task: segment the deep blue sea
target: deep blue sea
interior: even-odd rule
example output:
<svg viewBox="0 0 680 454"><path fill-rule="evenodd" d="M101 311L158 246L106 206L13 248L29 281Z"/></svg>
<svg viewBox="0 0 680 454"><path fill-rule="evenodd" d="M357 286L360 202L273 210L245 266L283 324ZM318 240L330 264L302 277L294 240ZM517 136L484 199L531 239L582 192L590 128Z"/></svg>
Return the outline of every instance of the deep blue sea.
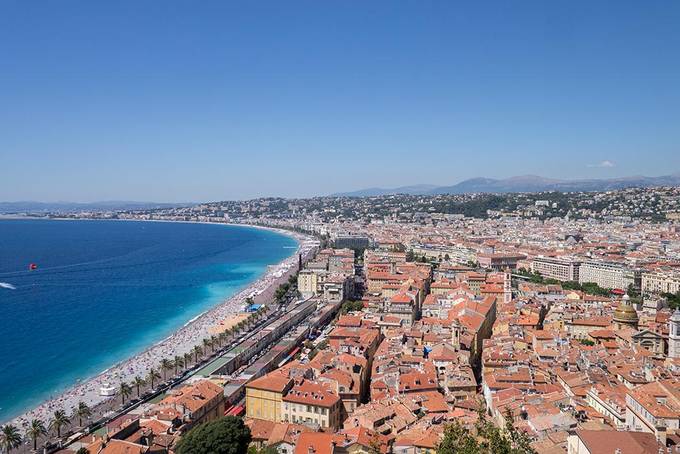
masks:
<svg viewBox="0 0 680 454"><path fill-rule="evenodd" d="M0 283L10 284L14 289L0 287L0 422L11 418L76 383L76 379L85 379L161 340L188 321L246 286L265 272L267 265L277 263L293 253L298 243L292 238L265 230L234 226L181 223L100 221L0 220ZM29 270L30 263L36 263L37 269Z"/></svg>

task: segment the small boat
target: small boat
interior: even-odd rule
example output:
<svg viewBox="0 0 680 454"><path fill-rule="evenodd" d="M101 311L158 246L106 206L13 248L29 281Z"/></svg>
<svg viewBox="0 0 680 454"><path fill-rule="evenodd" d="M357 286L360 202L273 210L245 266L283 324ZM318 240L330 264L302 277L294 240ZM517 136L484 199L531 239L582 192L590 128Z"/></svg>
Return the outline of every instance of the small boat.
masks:
<svg viewBox="0 0 680 454"><path fill-rule="evenodd" d="M38 267L38 265L34 263L30 263L29 266L29 270L36 270Z"/></svg>

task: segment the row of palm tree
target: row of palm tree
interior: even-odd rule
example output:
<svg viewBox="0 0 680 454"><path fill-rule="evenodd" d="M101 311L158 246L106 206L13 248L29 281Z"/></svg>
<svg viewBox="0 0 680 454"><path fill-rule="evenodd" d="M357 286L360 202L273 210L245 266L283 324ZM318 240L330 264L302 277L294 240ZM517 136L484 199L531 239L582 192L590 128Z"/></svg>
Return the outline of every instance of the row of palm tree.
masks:
<svg viewBox="0 0 680 454"><path fill-rule="evenodd" d="M32 441L34 452L37 448L38 440L43 437L49 435L50 431L56 432L57 438L61 438L61 432L63 428L71 424L71 420L63 409L55 411L51 420L47 426L41 419L33 419L26 431L25 437ZM17 428L10 424L6 424L0 431L0 449L4 450L8 453L20 446L24 439ZM73 413L72 417L78 418L79 426L83 427L83 419L88 419L92 414L91 409L83 402L79 402Z"/></svg>
<svg viewBox="0 0 680 454"><path fill-rule="evenodd" d="M136 376L131 383L121 382L118 392L121 398L121 403L123 406L135 390L137 398L141 397L142 390L148 383L152 389L161 378L166 381L168 371L173 370L176 377L181 368L188 368L192 361L195 365L209 351L214 354L217 348L222 348L228 340L240 334L266 315L267 309L262 307L235 325L216 335L203 339L201 344L197 345L189 352L185 353L181 356L177 355L172 359L163 359L159 365L159 370L151 368L145 378ZM32 441L34 450L37 450L38 440L48 435L51 431L56 433L57 438L61 438L62 429L71 424L71 418L77 418L79 427L83 427L83 421L89 419L92 415L92 410L83 402L79 402L70 419L62 409L55 411L51 420L47 425L39 419L33 419L26 432L25 436ZM10 423L1 427L0 432L0 449L9 452L19 447L24 439L18 429ZM249 304L253 304L251 299Z"/></svg>
<svg viewBox="0 0 680 454"><path fill-rule="evenodd" d="M121 398L121 404L124 405L126 400L130 397L134 389L138 398L141 397L141 393L145 385L149 384L152 390L160 379L167 380L167 373L173 369L174 375L177 376L181 368L188 368L192 361L195 365L209 351L214 354L217 348L222 348L227 340L239 334L245 329L250 328L254 322L258 320L266 314L265 308L261 308L234 326L218 334L203 339L201 344L197 345L189 352L184 353L182 356L176 355L172 360L167 358L162 359L158 369L151 368L145 378L136 376L130 384L123 382L120 385L118 392Z"/></svg>

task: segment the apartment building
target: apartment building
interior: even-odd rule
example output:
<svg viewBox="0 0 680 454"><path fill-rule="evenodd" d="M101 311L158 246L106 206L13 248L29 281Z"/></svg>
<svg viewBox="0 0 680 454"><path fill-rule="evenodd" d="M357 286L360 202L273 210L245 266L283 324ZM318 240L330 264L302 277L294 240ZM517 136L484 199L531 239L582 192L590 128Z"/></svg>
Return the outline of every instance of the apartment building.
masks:
<svg viewBox="0 0 680 454"><path fill-rule="evenodd" d="M592 282L604 288L617 289L626 289L631 285L635 285L636 281L636 271L629 269L623 265L618 263L599 261L583 261L579 267L579 276L578 283Z"/></svg>
<svg viewBox="0 0 680 454"><path fill-rule="evenodd" d="M480 267L496 271L511 270L517 269L517 263L521 260L526 259L526 255L514 254L507 254L496 253L492 254L478 254L477 256L478 262Z"/></svg>
<svg viewBox="0 0 680 454"><path fill-rule="evenodd" d="M630 432L620 432L608 430L581 430L579 429L569 436L567 442L567 454L624 454L628 453L649 454L658 454L664 451L663 447L654 437L649 434Z"/></svg>
<svg viewBox="0 0 680 454"><path fill-rule="evenodd" d="M626 394L626 424L630 430L653 433L665 446L666 438L677 433L680 428L680 381L663 380L638 386Z"/></svg>
<svg viewBox="0 0 680 454"><path fill-rule="evenodd" d="M655 272L643 272L641 278L641 291L646 294L657 293L672 293L674 294L680 292L680 272L664 271L657 271Z"/></svg>
<svg viewBox="0 0 680 454"><path fill-rule="evenodd" d="M246 385L246 414L248 417L276 422L282 422L282 402L283 396L293 387L293 381L285 374L278 372L274 372L252 381Z"/></svg>
<svg viewBox="0 0 680 454"><path fill-rule="evenodd" d="M541 256L534 258L531 264L531 271L535 273L539 273L544 277L554 279L561 281L579 281L579 274L580 262L574 260L570 258L564 258L544 257Z"/></svg>
<svg viewBox="0 0 680 454"><path fill-rule="evenodd" d="M212 421L223 416L226 409L226 401L223 388L209 380L201 380L175 390L170 391L166 397L157 404L156 408L161 412L165 409L170 409L181 412L185 430L202 423Z"/></svg>
<svg viewBox="0 0 680 454"><path fill-rule="evenodd" d="M302 424L313 427L318 427L326 429L337 429L342 425L343 404L339 396L331 391L328 386L304 380L302 382L293 386L283 399L282 408L282 414L284 422L289 422Z"/></svg>

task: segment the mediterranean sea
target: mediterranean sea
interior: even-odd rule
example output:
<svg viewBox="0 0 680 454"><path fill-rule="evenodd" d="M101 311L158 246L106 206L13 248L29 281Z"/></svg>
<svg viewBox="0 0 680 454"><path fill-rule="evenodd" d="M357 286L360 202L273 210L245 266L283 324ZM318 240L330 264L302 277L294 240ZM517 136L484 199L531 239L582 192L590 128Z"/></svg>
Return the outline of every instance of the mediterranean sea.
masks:
<svg viewBox="0 0 680 454"><path fill-rule="evenodd" d="M190 320L236 293L266 272L267 266L279 262L292 254L298 243L295 239L272 231L246 227L211 224L117 221L0 220L0 422L15 417L45 400L162 340Z"/></svg>

